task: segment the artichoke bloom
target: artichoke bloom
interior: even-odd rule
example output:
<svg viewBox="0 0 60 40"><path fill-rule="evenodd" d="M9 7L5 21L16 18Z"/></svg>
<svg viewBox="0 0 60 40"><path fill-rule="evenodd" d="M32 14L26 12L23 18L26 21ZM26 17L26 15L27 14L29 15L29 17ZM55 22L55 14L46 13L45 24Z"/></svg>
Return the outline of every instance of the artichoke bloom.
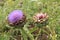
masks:
<svg viewBox="0 0 60 40"><path fill-rule="evenodd" d="M19 24L19 23L24 21L25 20L25 16L21 10L15 10L11 12L8 16L8 21L10 25L14 25Z"/></svg>
<svg viewBox="0 0 60 40"><path fill-rule="evenodd" d="M45 13L37 13L34 17L33 15L33 20L36 22L40 22L41 23L47 20L48 19L48 15Z"/></svg>

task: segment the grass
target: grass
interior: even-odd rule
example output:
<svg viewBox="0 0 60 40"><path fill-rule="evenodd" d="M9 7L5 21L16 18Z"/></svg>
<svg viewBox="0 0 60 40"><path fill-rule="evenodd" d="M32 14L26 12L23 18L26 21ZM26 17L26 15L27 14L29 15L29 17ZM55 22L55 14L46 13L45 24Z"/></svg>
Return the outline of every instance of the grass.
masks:
<svg viewBox="0 0 60 40"><path fill-rule="evenodd" d="M30 40L34 40L33 36L30 31L32 31L32 32L36 30L36 28L31 29L33 30L28 30L27 25L28 27L28 24L32 21L32 17L36 14L34 13L42 12L46 12L49 16L49 21L48 19L49 24L46 26L48 26L47 30L48 28L51 33L51 35L47 32L45 32L44 29L42 30L42 28L39 28L46 33L48 33L50 35L48 40L60 40L60 0L5 0L1 2L0 3L0 40L8 40L12 39L10 40L16 39L15 35L16 36L19 34L17 34L19 30L21 31L22 35L22 40L24 37L24 40L29 40L27 39L29 36ZM24 29L19 28L15 28L11 27L7 24L6 19L8 15L11 11L16 10L14 9L19 9L23 11L24 12L26 16L28 21L26 23L23 28ZM16 31L16 34L14 34L14 31ZM21 38L17 38L17 39L18 40ZM8 31L8 32L7 33L7 31ZM25 31L26 31L26 32L25 33ZM41 32L40 31L40 33L41 33ZM43 37L44 37L44 36L43 35Z"/></svg>

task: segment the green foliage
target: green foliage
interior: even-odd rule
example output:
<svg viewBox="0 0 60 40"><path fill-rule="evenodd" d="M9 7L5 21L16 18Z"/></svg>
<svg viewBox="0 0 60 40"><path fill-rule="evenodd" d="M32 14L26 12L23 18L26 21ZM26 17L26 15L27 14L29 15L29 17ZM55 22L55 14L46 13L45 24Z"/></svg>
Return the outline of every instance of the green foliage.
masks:
<svg viewBox="0 0 60 40"><path fill-rule="evenodd" d="M21 34L22 38L21 38L23 40L24 39L24 40L37 40L39 35L44 35L42 33L44 33L47 34L47 36L49 37L48 40L60 40L60 0L4 0L4 1L2 0L2 2L0 2L0 40L10 40L10 37L12 37L11 40L13 39L14 40L17 39L17 40L20 40L19 36L18 38L16 38L17 36L20 35L20 34L17 33L17 32L15 32L17 35L14 35L14 31L19 30ZM18 9L22 10L26 16L26 19L27 21L26 21L26 24L24 25L24 27L21 28L15 28L8 25L6 20L7 20L7 17L9 13L13 10ZM38 12L46 12L49 16L48 22L49 22L48 25L45 26L43 27L41 26L41 24L35 25L35 23L33 22L33 20L32 20L33 18L32 18L35 15L35 13L38 13ZM36 26L30 29L29 28L30 25L29 24L32 22L35 25ZM36 34L37 35L36 38L34 39L35 34L32 33L35 32L36 30L39 29L39 32L37 30L38 34ZM38 27L38 26L41 26L41 28ZM7 29L10 29L7 31ZM43 39L42 37L41 39ZM45 24L44 24L45 25ZM19 26L20 27L20 26ZM13 36L14 35L14 36ZM44 37L44 36L43 36ZM19 39L18 38L19 38Z"/></svg>

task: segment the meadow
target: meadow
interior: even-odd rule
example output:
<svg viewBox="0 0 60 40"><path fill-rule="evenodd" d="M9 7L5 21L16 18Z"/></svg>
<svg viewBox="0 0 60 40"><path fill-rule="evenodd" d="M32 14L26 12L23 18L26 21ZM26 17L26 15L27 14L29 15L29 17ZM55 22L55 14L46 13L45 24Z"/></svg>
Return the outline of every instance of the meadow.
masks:
<svg viewBox="0 0 60 40"><path fill-rule="evenodd" d="M0 40L60 40L60 0L0 0ZM10 12L14 11L12 10L22 10L23 12L26 16L26 22L22 24L24 25L22 27L21 25L15 26L11 26L6 22L8 21L7 18ZM45 23L41 24L33 22L33 16L37 13L41 13L39 12L46 13L49 17L47 22L46 20L47 24ZM29 25L34 24L31 26ZM32 26L35 25L34 27Z"/></svg>

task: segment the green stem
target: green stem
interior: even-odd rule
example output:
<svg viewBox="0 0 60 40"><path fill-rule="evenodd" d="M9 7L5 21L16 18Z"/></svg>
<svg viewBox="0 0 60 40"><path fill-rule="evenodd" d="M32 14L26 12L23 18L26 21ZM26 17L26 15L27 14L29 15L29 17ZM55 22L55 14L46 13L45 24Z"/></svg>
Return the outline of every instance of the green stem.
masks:
<svg viewBox="0 0 60 40"><path fill-rule="evenodd" d="M27 37L27 36L23 29L20 29L21 33L21 35L22 35L24 40L28 40Z"/></svg>
<svg viewBox="0 0 60 40"><path fill-rule="evenodd" d="M37 40L37 39L41 32L41 29L39 29L39 32L36 38L34 39L36 40Z"/></svg>
<svg viewBox="0 0 60 40"><path fill-rule="evenodd" d="M24 28L23 28L27 35L30 39L30 40L34 40L34 37L33 36L28 29L26 25L24 25Z"/></svg>

